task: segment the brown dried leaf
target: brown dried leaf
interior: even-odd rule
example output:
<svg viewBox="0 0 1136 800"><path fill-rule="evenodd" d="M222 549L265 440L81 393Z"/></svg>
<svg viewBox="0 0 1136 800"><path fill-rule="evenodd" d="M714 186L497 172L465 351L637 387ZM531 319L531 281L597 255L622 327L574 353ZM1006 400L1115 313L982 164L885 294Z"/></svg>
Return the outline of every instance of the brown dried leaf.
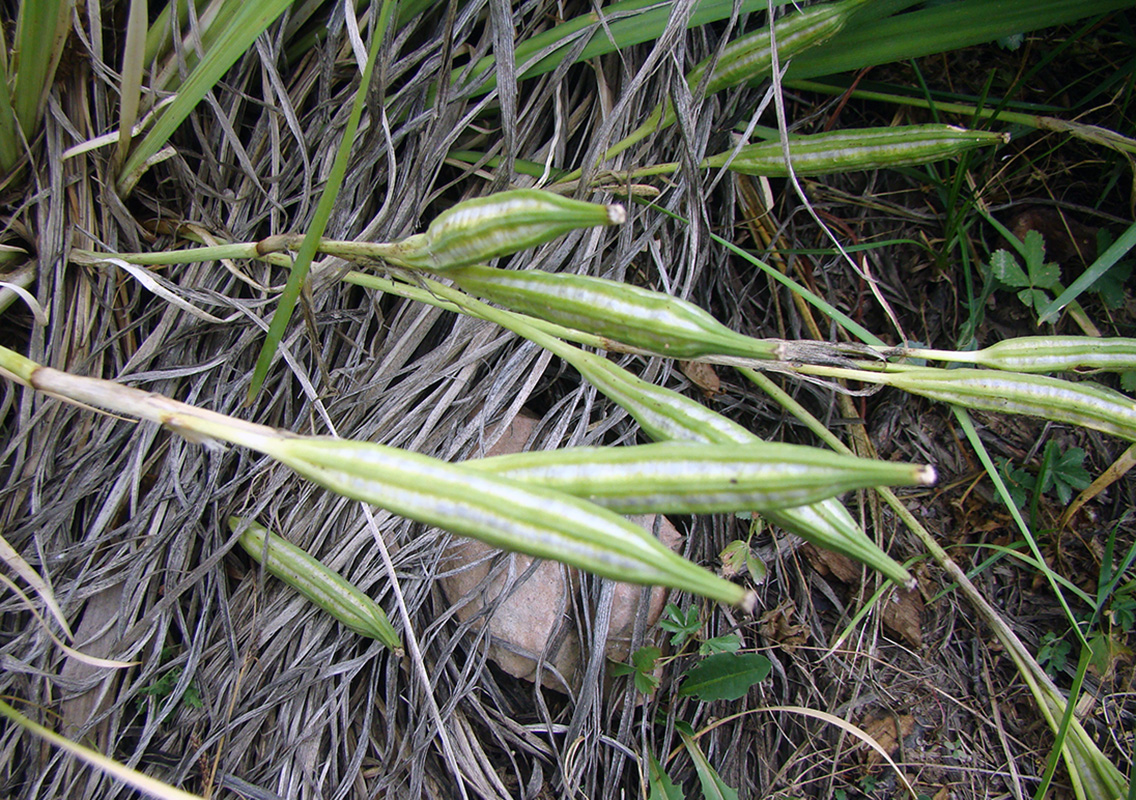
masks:
<svg viewBox="0 0 1136 800"><path fill-rule="evenodd" d="M790 600L785 600L776 607L765 613L760 619L760 633L768 640L779 643L789 652L808 641L810 632L807 625L793 622L796 611L795 603Z"/></svg>
<svg viewBox="0 0 1136 800"><path fill-rule="evenodd" d="M907 642L915 648L921 648L923 643L922 639L921 620L924 603L921 595L918 590L907 590L897 589L892 598L883 604L882 620L889 629L898 634Z"/></svg>
<svg viewBox="0 0 1136 800"><path fill-rule="evenodd" d="M897 751L900 741L909 736L914 731L915 721L911 715L889 715L873 718L861 726L863 730L877 742L883 750L892 756ZM868 749L865 754L865 762L869 769L879 766L882 761L882 757L875 749Z"/></svg>
<svg viewBox="0 0 1136 800"><path fill-rule="evenodd" d="M701 389L708 398L721 393L720 379L711 365L702 362L680 361L679 366L684 375Z"/></svg>
<svg viewBox="0 0 1136 800"><path fill-rule="evenodd" d="M862 570L859 564L848 556L825 549L819 548L807 543L801 546L800 551L816 571L823 576L832 576L847 584L858 584L861 578Z"/></svg>

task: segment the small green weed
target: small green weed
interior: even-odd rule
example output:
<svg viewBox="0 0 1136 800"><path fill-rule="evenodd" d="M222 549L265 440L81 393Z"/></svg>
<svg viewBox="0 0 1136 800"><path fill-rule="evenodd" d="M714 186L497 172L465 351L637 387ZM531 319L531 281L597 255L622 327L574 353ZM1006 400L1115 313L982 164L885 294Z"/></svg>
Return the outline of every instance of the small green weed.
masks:
<svg viewBox="0 0 1136 800"><path fill-rule="evenodd" d="M1053 632L1047 632L1042 638L1037 656L1037 660L1051 677L1055 677L1065 669L1072 649L1070 644Z"/></svg>
<svg viewBox="0 0 1136 800"><path fill-rule="evenodd" d="M1027 307L1038 313L1053 299L1047 292L1060 291L1060 270L1057 264L1045 261L1045 246L1043 236L1035 230L1029 230L1024 239L1024 268L1008 250L998 249L991 255L989 267L993 277L1000 287L1017 291L1017 297Z"/></svg>
<svg viewBox="0 0 1136 800"><path fill-rule="evenodd" d="M166 669L148 686L141 689L135 703L140 714L150 709L152 704L163 708L170 703L179 700L190 708L202 708L204 703L199 690L194 681L190 683L180 698L172 697L173 693L182 674L182 666L173 666ZM167 647L162 649L161 660L165 664L177 655L179 647Z"/></svg>
<svg viewBox="0 0 1136 800"><path fill-rule="evenodd" d="M1049 441L1043 450L1042 461L1036 476L1024 468L1015 465L1009 459L997 458L1001 472L1015 504L1022 510L1034 506L1040 496L1052 492L1061 505L1068 505L1074 492L1085 489L1091 482L1091 477L1083 465L1085 454L1083 449L1076 446L1062 452L1057 442Z"/></svg>
<svg viewBox="0 0 1136 800"><path fill-rule="evenodd" d="M719 700L736 700L744 696L750 688L768 677L772 664L766 657L757 653L739 653L742 639L736 634L728 634L699 641L697 663L681 675L678 696L692 696L704 702ZM632 653L628 662L611 664L612 674L616 676L632 676L636 690L644 694L652 694L660 685L657 669L679 657L686 644L698 641L702 626L698 609L692 606L684 611L672 602L665 607L659 627L671 634L670 643L680 651L664 659L658 646L644 646ZM737 800L737 791L726 784L707 759L697 741L698 737L688 723L679 719L675 726L694 765L705 797L723 800ZM653 753L648 753L648 769L649 800L684 800L682 788L675 785Z"/></svg>
<svg viewBox="0 0 1136 800"><path fill-rule="evenodd" d="M1007 249L998 249L991 255L988 267L994 288L1015 291L1019 301L1038 315L1053 300L1049 293L1058 294L1064 290L1059 264L1046 260L1046 249L1043 236L1037 230L1029 230L1022 241L1022 263ZM1134 262L1130 259L1118 260L1085 289L1094 292L1106 307L1113 310L1123 307L1126 299L1125 288L1131 275ZM1097 237L1097 252L1105 252L1114 240L1107 231L1100 230Z"/></svg>

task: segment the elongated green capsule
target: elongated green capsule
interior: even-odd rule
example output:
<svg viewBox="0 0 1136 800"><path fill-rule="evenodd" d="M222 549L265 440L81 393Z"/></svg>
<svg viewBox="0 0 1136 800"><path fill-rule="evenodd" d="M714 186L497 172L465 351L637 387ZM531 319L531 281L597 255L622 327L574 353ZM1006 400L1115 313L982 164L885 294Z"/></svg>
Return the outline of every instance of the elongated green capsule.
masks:
<svg viewBox="0 0 1136 800"><path fill-rule="evenodd" d="M520 453L462 462L465 466L574 495L622 514L665 513L710 513L776 509L802 505L829 498L850 490L883 485L919 485L934 482L934 470L927 466L858 458L798 445L765 443L714 445L683 442L666 442L626 447L586 447Z"/></svg>
<svg viewBox="0 0 1136 800"><path fill-rule="evenodd" d="M537 246L578 228L623 224L627 214L621 205L603 205L579 201L541 190L522 189L503 192L458 203L433 220L424 234L415 235L392 245L387 258L393 262L408 267L440 271L487 261L493 258Z"/></svg>
<svg viewBox="0 0 1136 800"><path fill-rule="evenodd" d="M555 340L561 344L554 352L577 369L591 385L630 414L649 437L656 441L676 441L707 442L724 444L760 441L740 425L693 400L678 393L643 380L601 356Z"/></svg>
<svg viewBox="0 0 1136 800"><path fill-rule="evenodd" d="M719 445L765 443L743 427L686 396L641 380L606 359L566 345L587 358L560 356L571 362L590 383L633 416L648 436L658 441L672 440L711 443ZM818 546L845 554L876 570L902 587L911 585L913 578L907 570L878 547L859 526L840 501L829 499L806 505L761 512L770 522Z"/></svg>
<svg viewBox="0 0 1136 800"><path fill-rule="evenodd" d="M750 444L762 441L743 427L682 394L644 381L603 357L583 350L535 328L522 317L481 303L464 300L448 287L436 283L432 288L437 294L465 307L469 312L507 328L551 351L576 368L587 381L634 417L646 434L657 441L682 441L719 444ZM775 524L817 545L848 554L901 585L911 585L914 579L904 568L876 546L858 526L838 501L830 499L805 507L786 508L769 513Z"/></svg>
<svg viewBox="0 0 1136 800"><path fill-rule="evenodd" d="M711 95L721 90L747 81L767 78L772 72L772 40L776 39L779 60L785 61L797 54L826 41L842 29L856 9L871 0L845 0L840 2L811 7L803 11L781 17L773 26L775 36L771 37L768 26L739 38L725 46L715 65L707 85L706 94ZM639 128L607 151L601 160L609 159L650 135L673 124L676 119L673 104L668 100L657 106ZM692 90L696 90L712 60L706 58L688 73L686 80Z"/></svg>
<svg viewBox="0 0 1136 800"><path fill-rule="evenodd" d="M765 443L747 429L684 395L645 381L599 355L585 351L523 325L511 324L515 330L550 350L575 367L588 382L631 415L649 437L659 442L672 441L725 445ZM898 585L909 586L914 580L907 570L878 547L856 523L844 506L834 498L807 505L762 512L771 522L817 546L845 554L876 570ZM501 316L494 316L500 324L510 328L510 320Z"/></svg>
<svg viewBox="0 0 1136 800"><path fill-rule="evenodd" d="M845 1L810 7L800 12L784 16L774 23L775 37L771 37L768 27L740 37L726 46L715 65L706 90L708 95L749 80L767 78L772 72L772 39L776 38L779 59L784 60L826 41L842 29L855 10L871 0L845 0ZM709 59L698 64L688 75L686 80L692 89L697 87L710 63Z"/></svg>
<svg viewBox="0 0 1136 800"><path fill-rule="evenodd" d="M907 570L889 557L869 538L842 503L833 499L786 509L778 509L759 512L772 524L797 535L816 546L843 554L880 572L898 585L911 586L913 580Z"/></svg>
<svg viewBox="0 0 1136 800"><path fill-rule="evenodd" d="M1006 142L1009 136L1001 133L969 130L949 125L928 124L924 125L844 130L791 138L788 143L793 172L799 176L813 176L900 166L912 166L951 158L969 150ZM789 175L781 142L771 141L744 146L730 161L733 150L705 158L702 167L719 168L729 163L729 169L742 174L772 177L785 177Z"/></svg>
<svg viewBox="0 0 1136 800"><path fill-rule="evenodd" d="M339 494L384 508L407 518L479 540L496 547L554 560L621 581L677 588L752 610L754 594L701 568L670 550L640 527L603 508L559 492L498 477L414 453L370 443L318 437L264 438L253 445L307 478Z"/></svg>
<svg viewBox="0 0 1136 800"><path fill-rule="evenodd" d="M976 352L961 354L981 366L1002 370L1029 373L1040 373L1086 369L1090 370L1123 371L1136 369L1136 338L1102 338L1090 337L1030 336L1005 340Z"/></svg>
<svg viewBox="0 0 1136 800"><path fill-rule="evenodd" d="M229 517L229 525L234 532L245 527L238 541L251 557L264 565L268 572L286 583L355 632L379 641L401 656L403 645L382 608L354 585L300 548L294 545L255 522L248 522L237 517Z"/></svg>
<svg viewBox="0 0 1136 800"><path fill-rule="evenodd" d="M1039 375L976 369L960 369L942 370L928 368L886 374L881 382L914 394L970 408L1039 417L1059 422L1074 424L1108 433L1130 441L1136 441L1136 402L1131 398L1107 388L1088 382L1072 382Z"/></svg>
<svg viewBox="0 0 1136 800"><path fill-rule="evenodd" d="M710 355L730 355L768 360L776 358L778 343L751 338L729 329L699 307L669 295L615 281L588 276L530 270L508 270L479 266L472 266L447 273L463 290L511 309L568 327L601 336L632 347L675 358L690 359Z"/></svg>

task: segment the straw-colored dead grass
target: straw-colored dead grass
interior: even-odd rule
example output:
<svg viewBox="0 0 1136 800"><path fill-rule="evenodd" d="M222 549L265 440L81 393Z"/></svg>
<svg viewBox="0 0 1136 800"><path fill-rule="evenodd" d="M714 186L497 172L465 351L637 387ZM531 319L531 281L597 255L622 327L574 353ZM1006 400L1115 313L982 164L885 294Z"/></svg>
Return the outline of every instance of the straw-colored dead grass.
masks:
<svg viewBox="0 0 1136 800"><path fill-rule="evenodd" d="M742 797L825 797L878 781L878 796L899 796L894 776L840 729L771 705L808 707L845 718L887 743L910 780L930 797L1021 797L1033 790L1051 739L1015 672L933 566L920 566L918 592L873 613L830 655L825 648L873 592L860 570L762 532L755 541L770 571L756 620L705 604L706 636L735 632L774 661L773 677L736 703L705 704L673 693L684 660L670 665L655 696L644 701L625 680L601 680L611 586L584 576L558 636L579 639L586 674L569 696L512 677L488 663L480 621L461 617L439 588L450 537L379 513L373 518L392 555L446 734L444 746L422 684L407 663L351 633L279 583L261 579L228 530L229 515L251 516L322 558L379 600L401 628L365 510L240 449L204 449L159 429L79 409L2 384L0 525L6 538L48 576L85 652L141 662L122 673L93 669L61 655L12 595L2 596L0 691L52 726L169 782L217 796L320 798L638 796L638 766L630 754L665 756L678 746L676 719L700 728L734 714L700 739L709 760ZM34 293L53 310L49 326L37 328L18 306L6 311L0 340L57 369L115 379L219 411L305 433L336 433L454 459L481 454L494 443L488 432L526 408L541 415L531 448L626 442L636 435L627 417L537 348L485 323L336 283L337 261L316 274L263 391L248 409L242 405L275 294L285 275L260 263L182 265L153 271L158 282L223 322L205 321L155 296L123 271L68 264L69 247L133 250L173 247L169 227L183 223L235 242L305 228L338 140L353 91L338 3L326 39L297 63L286 63L272 35L263 38L176 137L178 155L153 169L127 201L112 193L108 149L63 161L64 148L102 132L112 106L113 47L87 29L49 107L40 159L21 187L9 187L3 218L9 235L33 248L41 267ZM454 84L435 106L426 99L440 71L492 50L491 4L476 1L416 16L388 51L380 73L389 133L372 112L359 139L327 235L388 240L413 232L456 199L507 187L508 171L470 169L445 160L455 147L564 166L585 163L629 131L680 80L676 65L708 55L719 30L684 33L679 12L660 40L524 82L518 92L478 98ZM734 183L693 167L729 142L725 128L757 107L762 92L744 87L703 105L679 106L680 125L621 156L617 167L682 159L659 202L693 222L687 227L636 205L621 230L579 232L516 259L530 266L644 281L703 304L736 329L759 336L807 337L807 327L789 299L708 240L711 230L744 243ZM979 474L941 409L890 393L855 405L880 451L938 465L944 488L910 499L943 542L972 545L1009 536L1000 511L971 483ZM941 210L920 184L894 175L859 175L809 187L825 220L856 238L939 238ZM915 247L874 251L872 272L914 339L949 340L961 320L950 276ZM125 790L7 727L0 734L0 796L85 798L121 796ZM982 572L977 582L1032 645L1059 621L1029 573L1005 561ZM805 281L879 333L890 331L860 277L836 259L786 256ZM1102 682L1087 721L1119 764L1131 751L1132 671L1126 660ZM724 393L707 401L766 437L807 440L776 408L721 369ZM1093 531L1115 523L1134 499L1132 482L1123 482L1052 553L1091 578ZM686 519L686 554L706 565L749 524L732 518ZM789 191L766 226L802 248L824 244ZM872 533L901 560L918 552L888 512L854 499ZM1017 457L1044 433L1041 424L986 420L991 445ZM531 3L512 9L518 31L588 11L587 4ZM790 97L793 118L853 124L872 112ZM673 363L624 358L644 378L696 393ZM144 692L176 667L175 696L192 686L203 704L166 703ZM804 400L838 431L849 422L829 394L803 386ZM1117 443L1077 431L1098 470L1120 453ZM691 764L680 754L666 768L695 793Z"/></svg>

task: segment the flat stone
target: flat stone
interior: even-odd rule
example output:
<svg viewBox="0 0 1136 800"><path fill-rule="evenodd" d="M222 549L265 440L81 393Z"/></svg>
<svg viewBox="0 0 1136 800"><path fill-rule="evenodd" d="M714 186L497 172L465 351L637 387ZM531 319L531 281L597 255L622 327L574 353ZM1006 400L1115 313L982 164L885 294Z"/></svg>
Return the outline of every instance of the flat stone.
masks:
<svg viewBox="0 0 1136 800"><path fill-rule="evenodd" d="M543 657L542 684L561 691L578 686L581 673L581 647L569 592L578 591L578 572L553 561L541 561L526 579L513 585L510 594L496 602L505 590L529 569L535 559L522 554L508 554L511 564L486 581L500 551L473 539L456 539L449 550L440 583L448 601L458 607L457 618L466 622L490 605L494 608L487 618L490 641L488 655L505 673L535 682L537 662ZM606 653L613 660L624 661L628 658L630 642L644 592L640 585L618 583L614 593ZM487 455L521 452L538 420L526 415L517 415ZM664 517L659 520L655 514L628 518L654 533L674 550L683 540L676 528ZM653 586L648 596L647 625L652 625L659 619L666 601L667 589ZM485 618L472 623L477 626L485 625Z"/></svg>

